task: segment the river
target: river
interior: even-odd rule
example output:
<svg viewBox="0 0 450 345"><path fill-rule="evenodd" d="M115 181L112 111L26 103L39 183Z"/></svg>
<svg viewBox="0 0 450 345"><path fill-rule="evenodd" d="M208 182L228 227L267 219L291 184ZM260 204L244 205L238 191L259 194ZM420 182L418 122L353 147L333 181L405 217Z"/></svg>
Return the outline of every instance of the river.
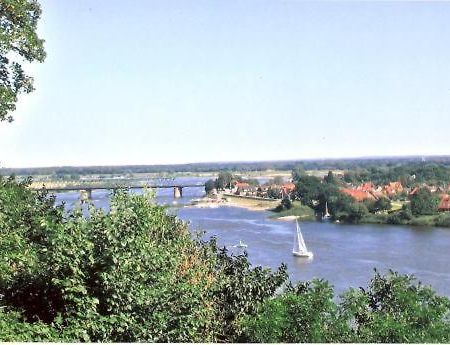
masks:
<svg viewBox="0 0 450 345"><path fill-rule="evenodd" d="M401 273L414 274L422 283L431 285L440 294L450 296L450 229L383 225L350 225L315 222L305 222L299 223L308 248L314 253L314 258L309 260L292 256L292 250L295 228L295 222L267 219L270 212L260 211L252 211L241 208L226 206L215 208L199 208L187 206L193 198L201 197L204 193L203 188L183 188L183 198L174 200L172 189L158 189L157 194L158 203L172 206L169 212L174 212L182 219L190 222L191 231L204 230L206 238L216 236L220 245L229 247L234 252L242 249L231 248L241 240L248 245L246 251L252 264L276 269L282 262L287 263L291 281L308 280L315 277L327 279L335 288L336 293L341 293L349 287L367 286L375 268L382 272L392 269ZM69 210L78 202L79 194L76 192L56 193L57 202L64 202ZM106 191L94 191L92 195L94 204L107 210L110 193ZM203 178L177 178L176 183L193 183L204 182Z"/></svg>

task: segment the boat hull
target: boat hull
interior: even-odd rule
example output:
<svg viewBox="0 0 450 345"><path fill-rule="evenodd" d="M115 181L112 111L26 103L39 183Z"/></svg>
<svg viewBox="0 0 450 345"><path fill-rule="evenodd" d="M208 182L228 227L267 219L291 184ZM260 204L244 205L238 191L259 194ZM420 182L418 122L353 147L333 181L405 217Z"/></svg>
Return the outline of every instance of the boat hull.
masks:
<svg viewBox="0 0 450 345"><path fill-rule="evenodd" d="M311 252L299 252L293 251L293 255L297 257L302 257L311 258L313 257L313 253Z"/></svg>

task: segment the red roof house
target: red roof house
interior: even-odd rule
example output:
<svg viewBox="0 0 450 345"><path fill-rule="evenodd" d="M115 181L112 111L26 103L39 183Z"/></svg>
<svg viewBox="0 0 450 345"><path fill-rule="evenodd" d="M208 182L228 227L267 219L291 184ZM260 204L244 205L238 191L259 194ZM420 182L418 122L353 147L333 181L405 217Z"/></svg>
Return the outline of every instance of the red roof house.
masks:
<svg viewBox="0 0 450 345"><path fill-rule="evenodd" d="M291 192L295 189L295 184L291 182L285 182L281 187L284 193L287 194Z"/></svg>
<svg viewBox="0 0 450 345"><path fill-rule="evenodd" d="M356 187L356 190L360 190L366 192L370 192L374 191L374 184L372 182L369 182L362 184Z"/></svg>
<svg viewBox="0 0 450 345"><path fill-rule="evenodd" d="M390 183L384 186L383 187L383 193L387 195L387 196L391 196L401 192L403 191L403 187L401 183L399 182L390 182Z"/></svg>
<svg viewBox="0 0 450 345"><path fill-rule="evenodd" d="M370 200L376 200L376 197L371 193L367 191L345 188L347 189L343 189L340 191L350 196L354 199L359 202L369 199Z"/></svg>
<svg viewBox="0 0 450 345"><path fill-rule="evenodd" d="M450 196L447 194L443 194L441 198L441 200L438 206L438 210L441 211L450 211Z"/></svg>

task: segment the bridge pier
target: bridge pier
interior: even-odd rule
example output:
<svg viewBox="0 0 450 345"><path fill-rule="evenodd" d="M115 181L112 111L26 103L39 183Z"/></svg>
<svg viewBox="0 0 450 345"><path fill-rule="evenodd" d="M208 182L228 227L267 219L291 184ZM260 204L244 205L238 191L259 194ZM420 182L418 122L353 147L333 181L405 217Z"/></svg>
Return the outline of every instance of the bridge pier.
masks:
<svg viewBox="0 0 450 345"><path fill-rule="evenodd" d="M173 190L174 198L181 198L182 196L182 187L180 186L175 186Z"/></svg>
<svg viewBox="0 0 450 345"><path fill-rule="evenodd" d="M92 189L81 189L80 192L80 201L83 203L87 202L92 199Z"/></svg>

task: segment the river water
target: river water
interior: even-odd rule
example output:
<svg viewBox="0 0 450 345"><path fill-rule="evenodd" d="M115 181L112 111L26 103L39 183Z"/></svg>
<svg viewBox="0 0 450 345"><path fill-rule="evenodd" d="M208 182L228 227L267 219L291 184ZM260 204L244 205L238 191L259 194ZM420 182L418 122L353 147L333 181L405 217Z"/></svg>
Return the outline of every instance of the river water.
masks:
<svg viewBox="0 0 450 345"><path fill-rule="evenodd" d="M373 274L374 268L382 272L392 269L401 273L414 274L422 283L431 285L440 294L450 296L450 229L383 225L349 225L315 222L304 222L300 224L307 247L314 253L314 258L310 260L292 256L292 249L296 222L267 219L271 212L259 211L252 211L241 208L226 206L215 208L200 208L188 206L191 200L203 196L203 188L183 188L183 198L174 200L172 189L157 189L157 202L170 206L170 212L174 212L182 219L190 222L191 231L201 230L205 231L205 237L216 236L220 245L228 247L232 252L239 253L240 249L232 248L241 240L249 246L245 249L252 264L276 269L282 262L287 263L291 281L308 280L315 277L327 279L335 288L336 293L341 293L349 287L366 287ZM107 210L111 192L94 190L92 194L94 204ZM75 192L57 193L57 202L65 202L68 210L78 203L79 193ZM177 178L176 183L193 183L204 182L204 178ZM132 192L141 193L140 189Z"/></svg>

